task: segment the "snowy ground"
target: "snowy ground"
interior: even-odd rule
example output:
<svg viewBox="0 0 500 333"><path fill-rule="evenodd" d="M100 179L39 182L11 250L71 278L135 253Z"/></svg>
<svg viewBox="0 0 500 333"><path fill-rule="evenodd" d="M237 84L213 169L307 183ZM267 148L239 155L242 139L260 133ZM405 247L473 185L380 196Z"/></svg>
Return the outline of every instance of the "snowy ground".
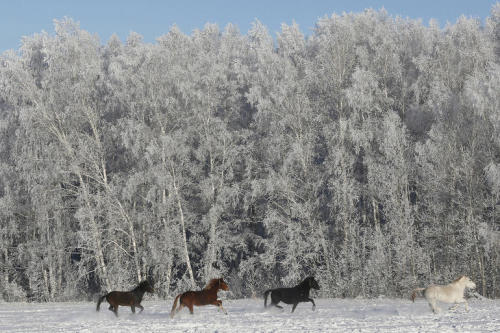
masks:
<svg viewBox="0 0 500 333"><path fill-rule="evenodd" d="M173 319L168 318L172 301L143 301L145 309L142 314L131 314L130 308L120 307L119 318L115 318L113 313L107 310L107 303L103 303L100 312L95 312L95 303L53 303L43 304L21 303L0 303L0 332L196 332L383 332L500 332L500 300L470 300L471 311L467 313L461 305L456 311L444 311L437 315L432 314L425 300L419 299L413 305L409 300L383 299L316 299L316 311L311 311L311 303L300 303L295 312L290 314L291 307L286 305L283 311L276 309L264 309L262 300L244 299L240 300L224 300L224 306L228 312L227 316L212 306L196 307L193 317L185 308ZM443 310L449 308L444 304L440 304Z"/></svg>

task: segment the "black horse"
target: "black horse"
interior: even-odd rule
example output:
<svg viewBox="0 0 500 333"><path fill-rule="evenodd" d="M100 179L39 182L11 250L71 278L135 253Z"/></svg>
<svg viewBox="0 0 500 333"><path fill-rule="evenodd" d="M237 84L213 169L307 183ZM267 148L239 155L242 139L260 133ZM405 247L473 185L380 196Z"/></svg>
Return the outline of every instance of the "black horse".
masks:
<svg viewBox="0 0 500 333"><path fill-rule="evenodd" d="M139 307L141 313L144 309L140 304L142 300L143 296L145 292L153 293L154 291L152 284L147 279L139 284L136 288L131 291L126 292L120 291L113 291L105 295L101 296L98 300L97 304L96 311L99 311L101 302L106 298L107 302L110 304L109 309L114 312L117 317L118 315L118 305L126 306L130 306L133 313L135 313L135 307Z"/></svg>
<svg viewBox="0 0 500 333"><path fill-rule="evenodd" d="M281 309L283 308L277 304L280 302L280 301L287 304L293 304L292 313L293 313L299 302L312 302L313 305L312 310L315 310L315 304L313 299L309 298L309 293L311 288L318 290L320 289L318 282L312 277L307 277L306 279L296 286L291 288L282 288L272 289L265 291L264 296L265 301L264 304L267 308L267 297L270 292L271 294L271 304Z"/></svg>

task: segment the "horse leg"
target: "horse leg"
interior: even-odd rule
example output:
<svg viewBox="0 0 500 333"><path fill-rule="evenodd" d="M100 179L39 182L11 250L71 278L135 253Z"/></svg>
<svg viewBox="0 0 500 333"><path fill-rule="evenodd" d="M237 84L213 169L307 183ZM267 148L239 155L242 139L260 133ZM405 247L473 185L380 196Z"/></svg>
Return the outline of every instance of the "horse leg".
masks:
<svg viewBox="0 0 500 333"><path fill-rule="evenodd" d="M118 312L118 307L117 303L116 305L112 303L110 303L110 305L108 309L108 310L113 311L116 317L118 317L117 310Z"/></svg>
<svg viewBox="0 0 500 333"><path fill-rule="evenodd" d="M469 308L467 300L464 299L465 308L467 312L469 312ZM458 307L458 304L457 305Z"/></svg>
<svg viewBox="0 0 500 333"><path fill-rule="evenodd" d="M222 310L227 316L227 311L223 308L222 303L222 301L218 300L217 300L213 303L211 304L215 305L219 307L219 310Z"/></svg>
<svg viewBox="0 0 500 333"><path fill-rule="evenodd" d="M188 304L190 305L187 305L189 309L191 315L193 315L193 304Z"/></svg>
<svg viewBox="0 0 500 333"><path fill-rule="evenodd" d="M429 305L434 313L436 314L440 312L440 310L438 306L437 308L436 301L434 300L429 300Z"/></svg>
<svg viewBox="0 0 500 333"><path fill-rule="evenodd" d="M312 302L313 306L312 307L313 312L314 311L316 307L314 300L310 298L309 298L306 300Z"/></svg>
<svg viewBox="0 0 500 333"><path fill-rule="evenodd" d="M276 292L272 292L271 295L271 302L270 306L274 306L280 309L282 309L284 308L278 305L278 304L281 300L281 299L280 295Z"/></svg>
<svg viewBox="0 0 500 333"><path fill-rule="evenodd" d="M135 313L135 306L133 305L132 304L131 309L132 313L136 314Z"/></svg>
<svg viewBox="0 0 500 333"><path fill-rule="evenodd" d="M221 301L220 303L220 309L227 315L228 314L226 310L223 308L222 303Z"/></svg>
<svg viewBox="0 0 500 333"><path fill-rule="evenodd" d="M271 303L271 305L273 305L278 308L281 309L282 309L284 308L276 303Z"/></svg>
<svg viewBox="0 0 500 333"><path fill-rule="evenodd" d="M140 310L139 314L140 313L142 313L144 309L144 307L139 304L137 306Z"/></svg>
<svg viewBox="0 0 500 333"><path fill-rule="evenodd" d="M294 303L292 308L291 313L293 313L298 304L299 303Z"/></svg>
<svg viewBox="0 0 500 333"><path fill-rule="evenodd" d="M452 311L456 309L458 307L459 303L457 303L459 302L455 303L456 304L448 309L451 311Z"/></svg>

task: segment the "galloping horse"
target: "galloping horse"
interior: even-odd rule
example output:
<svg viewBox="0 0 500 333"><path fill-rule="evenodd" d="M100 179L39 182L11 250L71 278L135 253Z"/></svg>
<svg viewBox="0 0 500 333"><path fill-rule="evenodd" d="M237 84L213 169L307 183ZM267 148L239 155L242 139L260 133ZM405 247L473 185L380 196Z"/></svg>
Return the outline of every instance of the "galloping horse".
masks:
<svg viewBox="0 0 500 333"><path fill-rule="evenodd" d="M441 309L436 304L437 301L448 303L456 303L450 310L455 309L461 303L465 303L466 310L469 311L468 304L464 297L464 292L465 288L469 288L473 289L476 287L475 283L466 276L461 276L449 284L444 286L438 285L432 285L426 288L420 288L414 289L411 298L414 303L417 293L417 292L424 291L424 295L434 313L438 313Z"/></svg>
<svg viewBox="0 0 500 333"><path fill-rule="evenodd" d="M178 295L175 299L171 310L170 317L173 318L175 314L181 310L184 306L188 307L191 314L193 314L193 306L214 305L218 306L226 314L227 314L226 310L222 306L222 301L217 299L217 292L221 289L226 291L230 289L227 284L223 281L223 277L218 279L212 279L203 290L199 291L188 291ZM179 300L179 308L176 309L178 298Z"/></svg>
<svg viewBox="0 0 500 333"><path fill-rule="evenodd" d="M264 304L267 309L267 297L270 292L271 294L271 304L281 309L283 308L277 304L281 301L287 304L293 304L292 310L291 312L293 313L299 302L312 302L313 305L312 310L316 309L315 308L315 304L313 299L309 298L309 293L311 288L318 290L320 289L318 282L312 277L307 277L306 279L296 286L291 288L282 288L272 289L265 291L264 296Z"/></svg>
<svg viewBox="0 0 500 333"><path fill-rule="evenodd" d="M143 296L145 292L153 293L154 290L150 282L146 280L140 283L136 288L131 291L127 292L119 291L113 291L105 295L101 296L98 300L97 304L96 311L99 311L101 302L106 298L107 302L110 304L109 309L114 312L117 317L118 315L118 305L126 306L130 306L133 313L135 313L135 307L140 308L141 313L144 309L140 304L142 300Z"/></svg>

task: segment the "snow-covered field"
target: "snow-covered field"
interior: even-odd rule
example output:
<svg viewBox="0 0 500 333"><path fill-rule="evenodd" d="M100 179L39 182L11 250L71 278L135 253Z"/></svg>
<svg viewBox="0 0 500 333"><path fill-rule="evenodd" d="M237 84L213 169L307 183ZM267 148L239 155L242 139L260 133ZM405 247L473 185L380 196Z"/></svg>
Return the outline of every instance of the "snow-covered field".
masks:
<svg viewBox="0 0 500 333"><path fill-rule="evenodd" d="M470 300L471 311L467 313L461 305L456 311L443 311L449 307L441 303L442 313L434 316L424 299L419 299L413 305L409 300L383 299L316 299L316 311L311 311L311 303L300 303L295 312L290 314L291 306L285 306L283 311L276 309L264 309L262 299L225 300L224 305L229 315L225 315L214 306L195 307L195 313L191 316L187 309L183 309L173 320L168 316L173 301L145 301L141 304L146 308L142 314L132 314L130 308L120 307L118 319L107 308L107 303L103 303L100 312L95 312L95 303L47 303L43 304L21 303L0 303L0 332L235 332L239 333L246 332L500 332L500 300Z"/></svg>

